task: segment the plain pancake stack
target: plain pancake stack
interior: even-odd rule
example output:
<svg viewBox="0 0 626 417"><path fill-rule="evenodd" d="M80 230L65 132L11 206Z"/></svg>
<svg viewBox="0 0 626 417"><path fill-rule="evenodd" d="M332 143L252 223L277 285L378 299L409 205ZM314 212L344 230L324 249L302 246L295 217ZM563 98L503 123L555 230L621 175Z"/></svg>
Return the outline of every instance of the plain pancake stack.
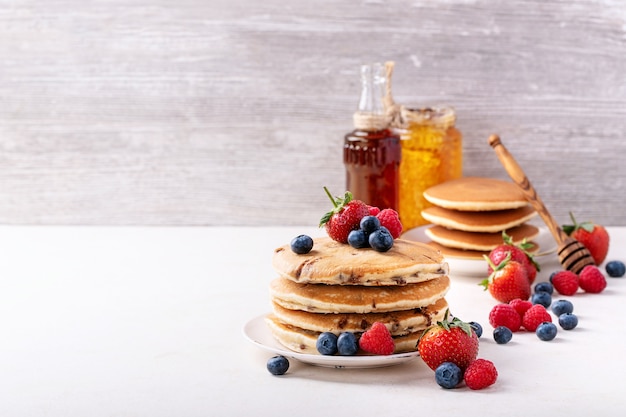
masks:
<svg viewBox="0 0 626 417"><path fill-rule="evenodd" d="M425 244L396 239L392 248L383 254L372 249L357 249L326 237L315 239L313 249L307 254L295 254L288 245L276 248L272 262L273 266L279 276L270 283L270 292L273 309L266 321L274 337L284 346L298 353L319 354L315 345L321 332L332 332L338 335L342 332L353 332L358 335L370 328L374 322L383 322L390 331L395 340L395 353L415 351L417 342L424 329L444 317L448 305L444 297L449 288L448 266L440 252Z"/></svg>
<svg viewBox="0 0 626 417"><path fill-rule="evenodd" d="M539 234L539 229L528 223L538 213L529 204L520 189L513 183L497 179L476 177L465 177L460 179L450 181L431 187L424 192L424 196L433 206L422 210L422 216L434 225L425 230L426 235L432 240L431 245L442 251L443 255L471 258L479 258L503 242L503 232L510 236L516 244L525 240L530 241Z"/></svg>

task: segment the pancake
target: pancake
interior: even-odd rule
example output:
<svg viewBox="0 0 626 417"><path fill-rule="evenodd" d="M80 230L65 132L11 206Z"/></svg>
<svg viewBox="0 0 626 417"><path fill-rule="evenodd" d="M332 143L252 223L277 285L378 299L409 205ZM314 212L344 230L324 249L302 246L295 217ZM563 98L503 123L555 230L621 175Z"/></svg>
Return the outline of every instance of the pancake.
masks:
<svg viewBox="0 0 626 417"><path fill-rule="evenodd" d="M338 334L342 332L362 332L371 327L374 322L380 322L386 325L393 336L399 336L427 328L430 324L443 319L448 306L446 300L442 298L430 305L422 308L402 311L396 311L384 313L366 313L362 314L352 313L326 314L314 313L298 310L292 310L286 309L273 302L273 313L277 320L284 324L308 330L319 332L329 331Z"/></svg>
<svg viewBox="0 0 626 417"><path fill-rule="evenodd" d="M426 243L428 244L436 249L441 251L446 257L450 257L463 259L474 260L484 260L483 255L489 256L490 251L467 250L456 248L447 247L431 241ZM531 253L534 253L538 251L540 247L535 241L531 241L532 247L525 250Z"/></svg>
<svg viewBox="0 0 626 417"><path fill-rule="evenodd" d="M474 177L464 177L459 179L447 181L429 188L422 193L425 199L435 205L443 208L467 211L488 211L512 209L526 206L528 203L524 195L517 185L511 182L492 178Z"/></svg>
<svg viewBox="0 0 626 417"><path fill-rule="evenodd" d="M424 231L427 236L435 242L447 247L471 250L490 251L503 242L502 233L469 232L450 229L436 225L428 228ZM510 236L514 243L520 243L525 239L529 241L536 237L539 233L539 229L533 225L527 224L522 225L506 230L506 234Z"/></svg>
<svg viewBox="0 0 626 417"><path fill-rule="evenodd" d="M421 213L423 218L430 222L447 228L472 232L487 232L491 233L498 232L518 226L528 221L537 215L536 210L527 204L523 207L508 210L486 211L464 211L447 209L442 207L434 206L424 209Z"/></svg>
<svg viewBox="0 0 626 417"><path fill-rule="evenodd" d="M316 346L317 339L319 336L319 332L311 331L292 326L286 325L277 320L275 316L270 315L266 318L266 322L275 339L281 344L294 352L319 355ZM420 330L403 336L398 336L394 337L395 349L394 353L400 353L411 352L416 350L417 343L423 332L424 331ZM361 355L366 355L362 351Z"/></svg>
<svg viewBox="0 0 626 417"><path fill-rule="evenodd" d="M317 313L361 313L384 312L415 309L427 306L434 303L446 294L450 285L450 279L445 274L444 276L420 283L401 286L387 286L383 287L363 286L352 286L313 284L300 284L284 278L274 279L270 284L270 292L272 301L287 309L307 311Z"/></svg>
<svg viewBox="0 0 626 417"><path fill-rule="evenodd" d="M448 266L439 252L426 244L399 239L395 240L392 248L386 252L378 252L372 249L356 249L348 245L337 242L327 237L315 239L313 249L307 254L296 254L290 249L290 245L284 245L276 249L272 261L273 267L281 276L294 282L336 285L354 285L375 286L402 285L423 282L443 276L448 273Z"/></svg>

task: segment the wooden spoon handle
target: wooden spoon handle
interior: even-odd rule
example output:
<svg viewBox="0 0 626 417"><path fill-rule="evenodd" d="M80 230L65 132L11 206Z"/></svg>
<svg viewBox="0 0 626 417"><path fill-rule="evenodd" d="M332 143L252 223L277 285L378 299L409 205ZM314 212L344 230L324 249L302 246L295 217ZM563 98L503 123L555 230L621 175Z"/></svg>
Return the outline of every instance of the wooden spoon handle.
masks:
<svg viewBox="0 0 626 417"><path fill-rule="evenodd" d="M489 143L496 153L500 161L513 181L517 184L525 195L527 199L539 214L555 239L558 245L562 245L568 237L562 229L558 225L547 209L538 195L522 169L500 140L499 136L492 134L489 138Z"/></svg>

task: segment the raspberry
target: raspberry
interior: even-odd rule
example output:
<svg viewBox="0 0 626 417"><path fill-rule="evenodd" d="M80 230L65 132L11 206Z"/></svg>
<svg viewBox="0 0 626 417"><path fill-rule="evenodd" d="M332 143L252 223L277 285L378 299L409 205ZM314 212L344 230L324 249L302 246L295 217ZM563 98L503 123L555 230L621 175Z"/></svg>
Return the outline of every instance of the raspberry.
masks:
<svg viewBox="0 0 626 417"><path fill-rule="evenodd" d="M551 316L543 305L539 304L535 304L525 313L522 320L522 324L526 330L534 332L541 323L546 322L552 322Z"/></svg>
<svg viewBox="0 0 626 417"><path fill-rule="evenodd" d="M498 304L493 307L489 314L489 321L492 327L496 328L500 326L506 327L513 332L520 330L522 320L520 316L516 310L509 304L503 304Z"/></svg>
<svg viewBox="0 0 626 417"><path fill-rule="evenodd" d="M600 293L605 289L607 284L606 279L599 269L593 265L588 265L580 272L579 277L579 284L580 288L589 293Z"/></svg>
<svg viewBox="0 0 626 417"><path fill-rule="evenodd" d="M369 215L374 216L378 215L379 214L381 210L377 207L368 205L367 207L369 211Z"/></svg>
<svg viewBox="0 0 626 417"><path fill-rule="evenodd" d="M551 281L556 291L563 295L573 295L577 292L579 285L579 280L578 276L574 273L567 270L563 270L556 273L551 277Z"/></svg>
<svg viewBox="0 0 626 417"><path fill-rule="evenodd" d="M471 363L464 373L465 384L472 390L478 390L486 388L492 385L496 382L498 374L495 366L491 361L483 359L477 359Z"/></svg>
<svg viewBox="0 0 626 417"><path fill-rule="evenodd" d="M519 299L514 299L509 302L509 306L510 304L516 311L519 315L521 320L528 309L533 305L531 301Z"/></svg>
<svg viewBox="0 0 626 417"><path fill-rule="evenodd" d="M383 323L379 322L374 322L370 329L363 333L359 341L359 347L366 352L378 355L389 355L393 353L395 349L395 343L389 331Z"/></svg>
<svg viewBox="0 0 626 417"><path fill-rule="evenodd" d="M379 220L382 226L387 228L391 234L394 239L398 238L401 234L403 229L402 223L400 222L398 213L392 209L383 209L376 216Z"/></svg>

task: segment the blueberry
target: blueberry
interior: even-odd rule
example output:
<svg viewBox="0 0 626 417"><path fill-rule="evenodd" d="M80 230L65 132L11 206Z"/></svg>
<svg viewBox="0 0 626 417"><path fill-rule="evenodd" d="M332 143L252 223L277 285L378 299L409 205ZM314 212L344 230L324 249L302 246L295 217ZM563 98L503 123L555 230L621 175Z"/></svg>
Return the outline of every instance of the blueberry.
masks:
<svg viewBox="0 0 626 417"><path fill-rule="evenodd" d="M507 344L512 338L512 331L508 328L504 326L499 326L494 329L493 334L494 340L495 340L497 344Z"/></svg>
<svg viewBox="0 0 626 417"><path fill-rule="evenodd" d="M364 231L368 235L376 230L381 227L379 219L375 216L365 216L361 219L360 224L360 229Z"/></svg>
<svg viewBox="0 0 626 417"><path fill-rule="evenodd" d="M551 322L543 322L536 328L536 334L538 338L544 341L549 341L553 340L556 336L557 332L557 328L555 324Z"/></svg>
<svg viewBox="0 0 626 417"><path fill-rule="evenodd" d="M267 362L267 368L269 372L273 375L282 375L286 373L289 367L289 362L287 358L283 356L279 355L270 358Z"/></svg>
<svg viewBox="0 0 626 417"><path fill-rule="evenodd" d="M606 264L605 268L607 273L610 277L620 277L624 276L626 272L626 268L625 264L621 261L611 261Z"/></svg>
<svg viewBox="0 0 626 417"><path fill-rule="evenodd" d="M455 364L451 362L444 362L436 368L435 373L435 378L437 383L442 387L448 389L454 388L458 385L462 378L462 373L460 368Z"/></svg>
<svg viewBox="0 0 626 417"><path fill-rule="evenodd" d="M558 322L559 320L559 325L565 330L573 330L576 326L577 328L578 320L577 316L571 313L564 313L560 315L559 314Z"/></svg>
<svg viewBox="0 0 626 417"><path fill-rule="evenodd" d="M310 236L302 234L292 239L291 244L291 249L294 253L299 254L307 254L312 250L313 246L313 240Z"/></svg>
<svg viewBox="0 0 626 417"><path fill-rule="evenodd" d="M545 292L551 295L553 294L554 288L551 282L540 282L535 285L534 290L536 292Z"/></svg>
<svg viewBox="0 0 626 417"><path fill-rule="evenodd" d="M354 248L360 249L361 248L365 248L369 247L368 236L364 231L359 229L360 230L353 230L349 233L348 238L348 244Z"/></svg>
<svg viewBox="0 0 626 417"><path fill-rule="evenodd" d="M330 332L322 332L319 336L316 343L316 347L319 353L323 355L332 355L336 354L338 350L337 341L338 337L334 334Z"/></svg>
<svg viewBox="0 0 626 417"><path fill-rule="evenodd" d="M372 248L379 252L385 252L389 250L393 245L393 238L391 234L387 228L382 226L373 232L369 236L369 243Z"/></svg>
<svg viewBox="0 0 626 417"><path fill-rule="evenodd" d="M337 341L337 349L339 355L347 356L351 356L356 354L359 348L358 341L354 333L350 332L343 332L338 336Z"/></svg>
<svg viewBox="0 0 626 417"><path fill-rule="evenodd" d="M478 338L480 338L482 335L483 331L482 326L478 323L473 321L469 323L471 327L475 332Z"/></svg>
<svg viewBox="0 0 626 417"><path fill-rule="evenodd" d="M532 304L538 304L542 305L547 308L551 305L552 301L552 298L550 294L546 292L537 292L532 295L531 300Z"/></svg>
<svg viewBox="0 0 626 417"><path fill-rule="evenodd" d="M572 303L568 300L558 300L553 303L552 308L552 312L557 316L568 313L572 313L574 308Z"/></svg>

